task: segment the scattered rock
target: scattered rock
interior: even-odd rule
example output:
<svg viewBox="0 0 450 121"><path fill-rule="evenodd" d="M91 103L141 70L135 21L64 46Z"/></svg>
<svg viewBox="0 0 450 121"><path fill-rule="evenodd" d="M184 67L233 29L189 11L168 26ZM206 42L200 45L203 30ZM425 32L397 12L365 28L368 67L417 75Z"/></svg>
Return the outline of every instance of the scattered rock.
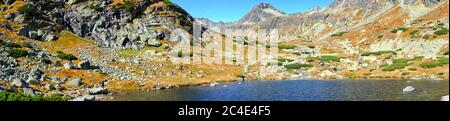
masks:
<svg viewBox="0 0 450 121"><path fill-rule="evenodd" d="M105 88L91 88L93 89L88 89L89 94L95 95L98 94L108 94L108 90Z"/></svg>
<svg viewBox="0 0 450 121"><path fill-rule="evenodd" d="M78 97L72 100L69 101L95 101L95 96L91 95L87 95L87 96Z"/></svg>
<svg viewBox="0 0 450 121"><path fill-rule="evenodd" d="M449 95L445 96L444 95L441 99L441 101L449 101Z"/></svg>
<svg viewBox="0 0 450 121"><path fill-rule="evenodd" d="M415 90L416 89L412 86L409 86L403 89L403 91L404 93L409 92L411 92Z"/></svg>
<svg viewBox="0 0 450 121"><path fill-rule="evenodd" d="M73 69L74 67L73 63L70 61L69 61L65 63L64 66L66 69Z"/></svg>
<svg viewBox="0 0 450 121"><path fill-rule="evenodd" d="M72 80L67 82L66 84L72 86L80 86L82 83L82 78L76 78Z"/></svg>
<svg viewBox="0 0 450 121"><path fill-rule="evenodd" d="M21 79L15 79L12 81L12 85L18 87L28 87L28 85Z"/></svg>
<svg viewBox="0 0 450 121"><path fill-rule="evenodd" d="M34 96L35 94L35 92L30 88L23 88L23 93L27 95L30 95Z"/></svg>
<svg viewBox="0 0 450 121"><path fill-rule="evenodd" d="M79 61L78 67L84 70L88 70L91 69L91 66L89 61L81 61L80 63Z"/></svg>

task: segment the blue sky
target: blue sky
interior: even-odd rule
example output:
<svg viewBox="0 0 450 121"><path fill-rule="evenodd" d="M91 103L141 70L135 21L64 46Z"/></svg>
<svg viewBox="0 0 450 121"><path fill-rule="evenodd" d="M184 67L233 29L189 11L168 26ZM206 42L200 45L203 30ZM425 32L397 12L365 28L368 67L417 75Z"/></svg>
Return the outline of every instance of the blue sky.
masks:
<svg viewBox="0 0 450 121"><path fill-rule="evenodd" d="M275 7L289 14L301 12L309 9L313 7L318 6L322 8L331 3L334 0L170 0L179 5L192 15L193 17L198 18L207 18L214 21L223 21L227 22L232 21L236 21L242 17L248 12L256 5L263 2L272 4Z"/></svg>

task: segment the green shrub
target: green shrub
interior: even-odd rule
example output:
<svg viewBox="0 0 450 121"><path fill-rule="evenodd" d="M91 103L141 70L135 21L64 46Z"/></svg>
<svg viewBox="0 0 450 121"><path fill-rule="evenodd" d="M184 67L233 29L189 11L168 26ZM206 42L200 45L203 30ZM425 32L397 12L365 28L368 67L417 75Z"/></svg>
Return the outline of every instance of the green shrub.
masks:
<svg viewBox="0 0 450 121"><path fill-rule="evenodd" d="M310 64L305 64L295 63L293 64L288 64L284 66L285 68L290 69L297 69L309 67L310 67L314 66Z"/></svg>
<svg viewBox="0 0 450 121"><path fill-rule="evenodd" d="M412 60L410 59L401 58L399 59L395 59L393 60L393 64L386 66L381 69L384 71L393 71L399 69L403 69L410 64L407 63Z"/></svg>
<svg viewBox="0 0 450 121"><path fill-rule="evenodd" d="M332 56L322 56L318 58L320 61L325 61L330 62L328 61L340 62L341 57L340 59L340 57Z"/></svg>
<svg viewBox="0 0 450 121"><path fill-rule="evenodd" d="M297 47L298 46L290 45L278 45L278 48L281 49L293 49Z"/></svg>
<svg viewBox="0 0 450 121"><path fill-rule="evenodd" d="M68 101L70 97L58 95L52 95L46 96L40 95L38 94L33 96L31 95L27 95L22 93L18 93L5 91L1 91L0 94L0 101Z"/></svg>
<svg viewBox="0 0 450 121"><path fill-rule="evenodd" d="M318 58L312 57L308 57L305 59L309 62L313 62Z"/></svg>
<svg viewBox="0 0 450 121"><path fill-rule="evenodd" d="M446 65L449 64L449 58L442 57L438 59L438 60L430 62L426 62L421 64L420 67L427 69L429 68L433 68Z"/></svg>
<svg viewBox="0 0 450 121"><path fill-rule="evenodd" d="M413 35L414 35L419 32L419 30L415 30L413 31L412 31L408 34Z"/></svg>
<svg viewBox="0 0 450 121"><path fill-rule="evenodd" d="M71 54L66 54L60 51L57 51L57 57L61 59L70 60L77 60L77 57Z"/></svg>
<svg viewBox="0 0 450 121"><path fill-rule="evenodd" d="M386 54L389 53L396 54L396 52L394 51L378 51L374 52L364 52L360 55L363 56L378 55Z"/></svg>
<svg viewBox="0 0 450 121"><path fill-rule="evenodd" d="M294 60L282 57L277 60L280 62L287 62L285 61L289 62L293 62Z"/></svg>
<svg viewBox="0 0 450 121"><path fill-rule="evenodd" d="M440 29L434 32L434 34L439 35L443 35L447 34L449 30L446 28L440 27Z"/></svg>
<svg viewBox="0 0 450 121"><path fill-rule="evenodd" d="M333 37L338 37L342 36L347 33L349 32L337 32L339 33L335 33L330 36Z"/></svg>
<svg viewBox="0 0 450 121"><path fill-rule="evenodd" d="M16 58L23 57L28 55L28 52L20 49L13 48L11 49L7 49L6 52L7 52L9 56Z"/></svg>
<svg viewBox="0 0 450 121"><path fill-rule="evenodd" d="M418 69L414 67L409 68L408 70L412 71L416 71Z"/></svg>

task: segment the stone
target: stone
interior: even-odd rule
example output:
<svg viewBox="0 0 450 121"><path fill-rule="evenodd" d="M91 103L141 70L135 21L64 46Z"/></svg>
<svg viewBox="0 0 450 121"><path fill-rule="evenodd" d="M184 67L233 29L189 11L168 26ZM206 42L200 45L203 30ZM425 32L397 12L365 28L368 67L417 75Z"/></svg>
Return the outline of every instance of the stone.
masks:
<svg viewBox="0 0 450 121"><path fill-rule="evenodd" d="M105 88L103 88L99 87L101 88L96 88L88 89L89 94L93 95L100 94L108 94L108 90Z"/></svg>
<svg viewBox="0 0 450 121"><path fill-rule="evenodd" d="M79 61L78 67L82 69L83 70L87 70L91 69L91 66L89 61L81 61L80 63Z"/></svg>
<svg viewBox="0 0 450 121"><path fill-rule="evenodd" d="M56 90L56 88L50 84L46 84L48 85L45 85L45 88L50 91Z"/></svg>
<svg viewBox="0 0 450 121"><path fill-rule="evenodd" d="M416 89L412 86L409 86L403 89L403 91L404 93L409 92L411 92L415 90Z"/></svg>
<svg viewBox="0 0 450 121"><path fill-rule="evenodd" d="M21 79L16 78L18 79L13 79L12 84L13 86L20 87L28 87L28 85Z"/></svg>
<svg viewBox="0 0 450 121"><path fill-rule="evenodd" d="M69 101L95 101L95 96L91 95L86 95L88 96L83 96L75 98L75 99Z"/></svg>
<svg viewBox="0 0 450 121"><path fill-rule="evenodd" d="M64 90L64 88L61 84L57 84L54 86L56 90L60 90L58 91Z"/></svg>
<svg viewBox="0 0 450 121"><path fill-rule="evenodd" d="M30 88L23 88L23 93L27 95L30 95L34 96L35 94L35 92Z"/></svg>
<svg viewBox="0 0 450 121"><path fill-rule="evenodd" d="M70 61L69 61L65 63L64 66L66 69L73 69L74 66L72 62Z"/></svg>
<svg viewBox="0 0 450 121"><path fill-rule="evenodd" d="M59 36L52 34L47 34L44 39L44 41L53 41L59 39Z"/></svg>
<svg viewBox="0 0 450 121"><path fill-rule="evenodd" d="M4 88L0 86L0 92L4 90Z"/></svg>
<svg viewBox="0 0 450 121"><path fill-rule="evenodd" d="M76 78L71 80L65 83L68 85L73 86L80 86L82 83L82 79L80 78Z"/></svg>
<svg viewBox="0 0 450 121"><path fill-rule="evenodd" d="M444 95L441 99L441 101L449 101L449 95L445 96Z"/></svg>

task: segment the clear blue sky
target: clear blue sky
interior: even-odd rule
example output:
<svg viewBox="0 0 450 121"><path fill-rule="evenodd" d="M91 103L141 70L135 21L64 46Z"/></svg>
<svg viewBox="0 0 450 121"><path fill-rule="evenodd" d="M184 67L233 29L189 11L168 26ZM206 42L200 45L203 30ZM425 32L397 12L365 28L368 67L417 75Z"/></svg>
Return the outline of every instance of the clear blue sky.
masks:
<svg viewBox="0 0 450 121"><path fill-rule="evenodd" d="M214 21L223 21L227 22L232 21L236 21L242 17L248 12L256 5L263 2L272 4L275 7L289 14L295 13L302 12L316 6L318 6L322 8L328 5L334 1L332 0L170 0L179 5L183 8L195 18L207 18Z"/></svg>

